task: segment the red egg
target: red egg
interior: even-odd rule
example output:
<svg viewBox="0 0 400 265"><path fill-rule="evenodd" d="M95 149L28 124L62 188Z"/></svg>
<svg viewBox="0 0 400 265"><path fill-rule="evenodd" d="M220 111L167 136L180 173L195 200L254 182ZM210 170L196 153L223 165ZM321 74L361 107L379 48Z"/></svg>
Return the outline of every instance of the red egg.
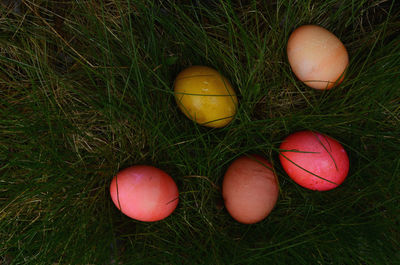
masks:
<svg viewBox="0 0 400 265"><path fill-rule="evenodd" d="M346 152L342 145L337 141L328 136L316 132L308 131L301 131L288 136L283 142L280 147L281 151L280 160L283 168L289 176L298 184L306 188L313 190L323 191L332 189L340 185L345 179L348 173L349 167L349 160Z"/></svg>
<svg viewBox="0 0 400 265"><path fill-rule="evenodd" d="M222 186L222 193L225 205L227 210L233 218L239 222L246 224L250 224L258 222L267 217L274 207L277 201L279 191L277 178L273 171L271 170L272 166L267 160L257 155L253 155L249 157L243 156L235 160L228 169L225 174Z"/></svg>
<svg viewBox="0 0 400 265"><path fill-rule="evenodd" d="M178 202L178 189L173 179L163 171L155 167L143 165L138 165L130 167L119 172L113 179L110 186L110 191L111 197L116 207L126 215L136 220L149 222L162 220L171 214L177 206Z"/></svg>

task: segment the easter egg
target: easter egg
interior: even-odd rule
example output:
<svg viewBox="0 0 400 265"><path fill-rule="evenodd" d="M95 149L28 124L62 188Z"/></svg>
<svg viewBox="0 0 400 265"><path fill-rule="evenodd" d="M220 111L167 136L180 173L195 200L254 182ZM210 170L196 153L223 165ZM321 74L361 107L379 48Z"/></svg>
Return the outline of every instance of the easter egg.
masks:
<svg viewBox="0 0 400 265"><path fill-rule="evenodd" d="M345 179L348 173L349 167L349 161L347 153L341 144L333 138L317 132L309 131L301 131L290 135L285 139L280 146L281 152L279 157L282 167L292 180L301 186L313 190L323 191L333 189L340 185Z"/></svg>
<svg viewBox="0 0 400 265"><path fill-rule="evenodd" d="M222 186L222 193L226 209L233 218L240 223L249 224L257 223L267 217L274 207L277 201L279 191L277 178L273 171L270 163L262 157L257 155L243 156L238 158L230 165L225 174Z"/></svg>
<svg viewBox="0 0 400 265"><path fill-rule="evenodd" d="M342 82L349 62L348 52L343 44L334 34L320 26L314 25L304 25L293 31L289 38L287 45L287 54L290 65L295 75L308 86L317 89L329 89Z"/></svg>
<svg viewBox="0 0 400 265"><path fill-rule="evenodd" d="M162 220L171 214L177 206L179 198L178 189L173 179L165 172L155 167L143 165L137 165L125 169L119 172L113 179L110 186L110 192L112 200L117 208L123 213L131 218L141 221L150 222Z"/></svg>
<svg viewBox="0 0 400 265"><path fill-rule="evenodd" d="M174 82L174 91L175 99L181 111L190 119L204 126L217 128L225 126L231 122L237 110L238 103L236 94L229 81L217 71L209 67L203 66L192 66L179 73Z"/></svg>

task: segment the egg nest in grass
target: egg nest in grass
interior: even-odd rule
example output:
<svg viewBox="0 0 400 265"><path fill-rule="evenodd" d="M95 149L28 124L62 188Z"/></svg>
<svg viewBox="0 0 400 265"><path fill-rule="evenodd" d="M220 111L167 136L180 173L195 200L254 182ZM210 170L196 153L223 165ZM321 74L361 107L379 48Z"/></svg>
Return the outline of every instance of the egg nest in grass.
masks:
<svg viewBox="0 0 400 265"><path fill-rule="evenodd" d="M188 118L204 126L216 128L223 127L230 123L236 114L238 101L236 94L229 81L216 70L205 66L192 66L179 73L175 80L174 87L174 95L179 108Z"/></svg>

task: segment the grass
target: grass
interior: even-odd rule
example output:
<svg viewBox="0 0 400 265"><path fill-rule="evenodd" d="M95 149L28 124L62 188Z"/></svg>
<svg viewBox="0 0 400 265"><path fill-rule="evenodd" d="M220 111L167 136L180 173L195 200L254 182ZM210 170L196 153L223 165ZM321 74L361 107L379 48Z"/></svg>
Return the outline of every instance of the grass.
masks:
<svg viewBox="0 0 400 265"><path fill-rule="evenodd" d="M135 1L121 0L55 1L25 0L13 8L2 5L0 11L0 240L0 264L11 264L400 264L400 78L400 5L394 1L231 1ZM325 133L338 140L345 146L350 158L350 171L347 179L339 188L326 192L309 191L295 184L284 172L279 163L279 143L289 134L305 128ZM225 170L235 158L247 153L258 153L269 159L277 172L280 184L280 194L277 205L268 218L255 225L243 225L234 221L223 207L220 187ZM350 64L346 78L340 86L323 92L309 88L296 79L289 66L285 50L288 37L297 26L310 23L321 25L339 37L348 49ZM112 203L108 190L111 179L119 170L135 164L150 164L165 170L175 179L180 191L180 202L175 212L165 220L154 223L137 222L121 214ZM190 121L179 110L174 100L172 86L176 75L185 67L196 64L211 66L225 75L231 82L239 97L239 111L230 125L219 130L202 127Z"/></svg>

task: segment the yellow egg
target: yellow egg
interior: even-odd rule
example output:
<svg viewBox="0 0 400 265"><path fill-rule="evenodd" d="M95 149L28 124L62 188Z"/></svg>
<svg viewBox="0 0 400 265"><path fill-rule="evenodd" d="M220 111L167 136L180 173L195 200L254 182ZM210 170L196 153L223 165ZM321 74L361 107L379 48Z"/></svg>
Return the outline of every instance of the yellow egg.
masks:
<svg viewBox="0 0 400 265"><path fill-rule="evenodd" d="M308 86L317 89L329 89L338 84L342 81L349 61L347 50L341 41L333 34L329 31L319 26L313 25L305 25L298 28L290 35L287 46L287 53L289 62L292 69L296 76Z"/></svg>
<svg viewBox="0 0 400 265"><path fill-rule="evenodd" d="M209 67L201 66L192 66L179 73L175 80L174 87L174 91L176 102L183 113L189 118L202 125L216 128L223 127L230 123L236 112L238 103L236 94L229 81L217 71Z"/></svg>

